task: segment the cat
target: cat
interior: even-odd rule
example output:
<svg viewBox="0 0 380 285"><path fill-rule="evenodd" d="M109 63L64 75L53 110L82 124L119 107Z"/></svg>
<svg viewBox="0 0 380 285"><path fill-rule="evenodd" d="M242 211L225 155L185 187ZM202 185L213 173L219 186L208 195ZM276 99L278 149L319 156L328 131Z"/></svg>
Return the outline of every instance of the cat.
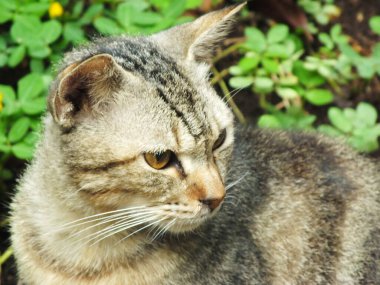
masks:
<svg viewBox="0 0 380 285"><path fill-rule="evenodd" d="M111 285L134 284L169 284L380 284L380 189L379 166L370 159L357 154L342 143L311 133L260 130L234 126L233 114L209 84L209 67L216 49L233 24L235 16L245 4L241 4L209 13L192 22L146 37L119 37L103 38L69 52L63 59L57 77L52 83L48 99L48 111L44 119L44 129L33 159L20 181L11 206L11 238L21 283L31 285L102 284Z"/></svg>

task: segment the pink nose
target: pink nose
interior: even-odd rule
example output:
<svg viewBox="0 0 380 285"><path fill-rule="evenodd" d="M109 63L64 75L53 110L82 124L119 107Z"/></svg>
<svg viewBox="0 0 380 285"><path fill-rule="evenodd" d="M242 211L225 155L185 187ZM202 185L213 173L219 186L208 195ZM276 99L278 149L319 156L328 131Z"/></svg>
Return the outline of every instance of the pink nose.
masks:
<svg viewBox="0 0 380 285"><path fill-rule="evenodd" d="M218 207L224 199L224 195L222 198L211 199L199 200L201 203L209 207L211 211L212 211Z"/></svg>

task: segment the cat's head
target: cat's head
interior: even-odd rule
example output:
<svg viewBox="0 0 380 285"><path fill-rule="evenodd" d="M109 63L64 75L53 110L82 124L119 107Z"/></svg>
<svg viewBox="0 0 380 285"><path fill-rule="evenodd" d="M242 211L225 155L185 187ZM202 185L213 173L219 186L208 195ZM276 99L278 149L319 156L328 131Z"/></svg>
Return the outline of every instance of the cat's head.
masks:
<svg viewBox="0 0 380 285"><path fill-rule="evenodd" d="M52 85L49 100L49 110L53 118L51 127L59 129L60 152L70 185L74 185L75 193L83 203L99 212L119 210L142 217L149 224L179 232L193 229L214 213L221 205L226 194L224 185L227 164L232 152L233 136L233 116L226 104L213 90L208 80L209 64L217 46L226 34L235 14L241 9L241 5L210 13L194 21L151 36L134 38L126 37L101 39L92 44L73 51L65 57L61 71Z"/></svg>

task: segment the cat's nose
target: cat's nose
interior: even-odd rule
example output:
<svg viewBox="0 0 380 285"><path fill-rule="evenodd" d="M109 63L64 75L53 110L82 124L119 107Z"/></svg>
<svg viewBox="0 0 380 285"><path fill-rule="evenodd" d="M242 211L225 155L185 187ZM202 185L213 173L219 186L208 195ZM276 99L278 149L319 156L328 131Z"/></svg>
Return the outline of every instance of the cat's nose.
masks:
<svg viewBox="0 0 380 285"><path fill-rule="evenodd" d="M224 199L224 195L222 198L211 199L207 199L199 200L201 203L209 207L211 211L212 211L218 207Z"/></svg>

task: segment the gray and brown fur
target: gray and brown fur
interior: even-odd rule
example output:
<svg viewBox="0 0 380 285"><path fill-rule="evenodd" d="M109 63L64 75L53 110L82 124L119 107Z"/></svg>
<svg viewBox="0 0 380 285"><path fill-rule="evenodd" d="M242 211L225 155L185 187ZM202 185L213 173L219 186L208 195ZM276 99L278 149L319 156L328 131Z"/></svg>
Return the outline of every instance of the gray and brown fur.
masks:
<svg viewBox="0 0 380 285"><path fill-rule="evenodd" d="M217 45L226 34L234 16L242 7L238 6L211 13L195 21L149 37L122 37L101 39L67 54L51 87L49 98L49 111L44 120L44 131L33 160L21 180L12 204L11 221L12 240L20 278L24 283L29 285L70 284L92 285L151 284L380 284L380 189L379 166L372 161L357 154L343 144L315 134L239 129L234 136L232 113L211 87L208 81L209 63ZM93 244L87 244L86 240L113 225L114 221L98 224L94 217L112 216L112 211L138 208L142 206L154 212L155 226L143 228L148 222L127 228ZM159 152L170 149L179 159L160 171L152 168L143 159L144 152ZM224 128L227 132L226 141L213 151L213 145ZM155 231L161 230L167 234L151 238ZM218 202L214 212L206 201ZM123 240L138 228L142 230ZM89 223L80 224L87 216Z"/></svg>

